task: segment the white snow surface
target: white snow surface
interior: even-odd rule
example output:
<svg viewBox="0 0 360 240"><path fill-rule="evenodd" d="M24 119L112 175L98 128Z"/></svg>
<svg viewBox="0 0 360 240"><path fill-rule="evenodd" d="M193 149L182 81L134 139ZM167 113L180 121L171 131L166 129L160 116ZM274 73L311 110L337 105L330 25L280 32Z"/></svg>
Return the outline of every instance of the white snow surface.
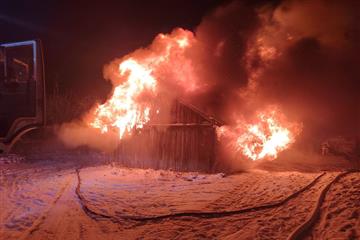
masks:
<svg viewBox="0 0 360 240"><path fill-rule="evenodd" d="M134 169L126 169L105 167L81 169L80 175L82 180L81 190L86 199L90 200L92 209L112 215L120 214L148 216L182 212L196 211L231 210L254 206L278 200L290 194L306 184L317 174L300 174L295 172L277 173L269 173L262 171L255 171L224 177L220 174L208 175L197 173L177 173L169 171L161 171Z"/></svg>
<svg viewBox="0 0 360 240"><path fill-rule="evenodd" d="M211 218L194 216L172 217L160 220L136 221L123 219L124 216L147 217L186 212L217 212L238 210L278 202L306 186L321 173L306 173L290 171L274 172L255 170L226 176L222 174L180 173L171 171L131 169L106 165L80 168L79 173L81 181L79 189L87 207L93 212L110 218L99 218L86 214L76 193L78 182L76 171L77 166L62 164L37 164L25 165L18 164L10 166L1 165L0 186L0 239L215 239L285 239L303 222L308 218L318 198L320 192L339 172L328 172L311 187L294 198L279 206L262 210ZM323 205L319 222L308 235L307 239L359 239L360 229L359 211L360 205L360 173L353 173L346 176L336 185L330 189Z"/></svg>

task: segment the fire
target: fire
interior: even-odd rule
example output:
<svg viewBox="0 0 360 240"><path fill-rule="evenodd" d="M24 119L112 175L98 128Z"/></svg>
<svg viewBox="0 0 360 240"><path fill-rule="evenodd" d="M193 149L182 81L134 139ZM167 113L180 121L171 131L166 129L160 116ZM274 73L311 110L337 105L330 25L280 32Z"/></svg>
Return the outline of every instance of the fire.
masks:
<svg viewBox="0 0 360 240"><path fill-rule="evenodd" d="M185 50L193 43L194 37L192 32L181 29L176 29L170 35L159 34L150 47L146 49L141 49L131 54L120 61L114 61L115 67L112 65L107 69L107 73L114 86L112 95L104 104L98 105L91 111L86 118L86 122L90 127L98 129L103 133L110 131L118 132L120 140L126 134L130 134L134 128L141 129L144 125L150 121L152 113L158 114L160 110L154 106L153 101L159 96L159 85L171 85L180 91L181 87L185 91L191 91L197 88L195 79L189 77L193 76L191 65L184 55ZM160 82L167 76L173 82L169 83Z"/></svg>
<svg viewBox="0 0 360 240"><path fill-rule="evenodd" d="M95 116L92 122L90 122L90 126L100 129L102 133L107 132L110 127L116 127L119 132L119 137L122 138L125 132L130 132L134 127L141 128L145 123L149 121L150 108L149 104L138 104L137 99L143 92L148 91L152 94L156 94L157 84L155 78L151 75L151 71L140 64L136 61L130 58L131 59L126 60L119 65L119 72L121 76L127 75L127 81L120 85L115 87L112 97L104 104L97 107L94 113Z"/></svg>
<svg viewBox="0 0 360 240"><path fill-rule="evenodd" d="M250 124L240 121L233 127L225 126L218 129L218 136L222 139L228 141L233 149L234 150L252 160L267 159L275 159L278 155L278 153L288 148L295 140L295 138L299 133L301 129L300 125L295 123L288 123L284 118L284 117L277 108L271 107L273 108L260 112L258 112L256 122Z"/></svg>
<svg viewBox="0 0 360 240"><path fill-rule="evenodd" d="M104 133L111 131L117 133L120 140L126 135L131 135L132 129L140 129L162 110L156 100L161 98L164 93L170 95L173 99L189 93L206 89L206 85L201 86L191 58L191 54L186 54L188 49L192 49L196 41L194 34L188 30L176 29L170 34L159 34L148 48L142 48L122 58L114 61L105 68L104 74L105 78L110 80L114 86L111 97L103 104L96 105L85 118L87 125ZM277 157L278 153L286 149L295 141L295 137L298 133L298 125L288 123L277 108L270 108L258 113L256 121L250 124L240 120L235 126L224 126L218 129L220 139L230 143L232 150L243 155L252 160L265 159L273 159ZM264 48L260 51L264 58L273 58L277 53L275 48ZM254 78L262 72L253 71L250 78Z"/></svg>

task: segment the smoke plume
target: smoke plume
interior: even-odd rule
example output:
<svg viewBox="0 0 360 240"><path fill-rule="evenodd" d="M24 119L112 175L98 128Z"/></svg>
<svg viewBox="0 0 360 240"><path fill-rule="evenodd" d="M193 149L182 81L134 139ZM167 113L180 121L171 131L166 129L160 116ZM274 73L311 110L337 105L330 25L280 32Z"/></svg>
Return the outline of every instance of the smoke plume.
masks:
<svg viewBox="0 0 360 240"><path fill-rule="evenodd" d="M153 73L158 79L159 92L155 96L146 94L141 96L144 102L151 102L160 95L165 96L162 102L167 102L174 98L183 98L230 125L234 124L238 118L251 119L258 110L274 104L280 107L289 120L303 123L303 129L298 145L314 144L334 135L360 136L360 107L359 103L360 59L360 5L357 1L287 0L271 4L253 3L249 1L235 1L219 7L203 19L193 32L178 28L168 35L160 34L149 47L140 49L129 55L113 61L104 68L104 77L115 85L124 81L123 77L115 74L114 68L118 68L119 63L130 58L156 67ZM87 143L91 138L89 134L80 134L65 125L60 132L63 140L73 146ZM169 49L163 43L184 35L189 39L188 46L184 49L179 41L177 47L174 41ZM171 61L165 62L155 62L155 57L166 53Z"/></svg>

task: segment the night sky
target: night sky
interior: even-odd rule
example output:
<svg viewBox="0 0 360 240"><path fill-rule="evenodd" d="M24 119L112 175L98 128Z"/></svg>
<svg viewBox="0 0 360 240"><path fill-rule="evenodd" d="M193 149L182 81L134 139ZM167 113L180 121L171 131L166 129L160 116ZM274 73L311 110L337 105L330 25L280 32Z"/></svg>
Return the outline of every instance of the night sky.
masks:
<svg viewBox="0 0 360 240"><path fill-rule="evenodd" d="M41 39L44 47L47 89L50 93L57 81L61 91L74 91L80 94L87 94L104 95L111 87L102 79L102 71L103 65L138 48L147 46L160 31L166 33L177 27L182 27L188 29L194 29L200 22L203 16L216 7L229 1L211 0L197 0L167 1L163 0L149 1L132 0L110 1L25 1L7 0L1 2L0 15L0 42L20 41L37 38Z"/></svg>

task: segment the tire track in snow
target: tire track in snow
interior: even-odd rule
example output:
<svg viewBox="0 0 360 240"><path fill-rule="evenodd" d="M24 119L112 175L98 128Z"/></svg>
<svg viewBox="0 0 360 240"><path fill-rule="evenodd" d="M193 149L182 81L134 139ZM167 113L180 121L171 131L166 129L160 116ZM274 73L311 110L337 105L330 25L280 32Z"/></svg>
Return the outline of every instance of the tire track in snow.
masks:
<svg viewBox="0 0 360 240"><path fill-rule="evenodd" d="M342 178L349 174L355 172L359 172L354 170L355 171L349 171L343 172L337 175L333 180L329 182L325 188L320 192L316 205L311 214L309 218L303 223L299 226L288 236L287 240L295 240L302 239L309 233L316 223L321 213L321 207L328 192L331 186L335 184Z"/></svg>
<svg viewBox="0 0 360 240"><path fill-rule="evenodd" d="M305 178L303 174L295 173L286 174L286 177L282 174L273 173L274 178L267 179L261 171L261 177L259 177L260 173L254 172L250 174L256 174L254 178L244 180L243 178L233 189L215 200L211 202L207 205L208 211L223 211L225 205L230 210L241 208L249 208L258 205L269 204L272 202L277 202L283 199L295 191L299 190L305 186L316 177L315 173L311 178ZM260 197L256 198L256 202L250 197L255 195ZM271 187L263 184L266 181ZM252 193L248 196L241 193L243 193ZM284 189L290 189L287 191ZM248 174L246 178L248 178Z"/></svg>
<svg viewBox="0 0 360 240"><path fill-rule="evenodd" d="M116 223L123 222L120 220L129 220L142 222L147 221L160 221L166 219L182 217L212 218L218 218L230 216L249 212L253 212L278 207L297 197L298 195L311 188L327 173L325 171L316 177L308 184L299 190L289 195L285 198L276 202L273 202L253 207L246 208L235 210L228 211L194 212L183 212L168 214L153 216L137 216L121 215L116 217L109 215L98 213L90 208L87 204L88 201L85 198L81 193L81 184L80 169L77 169L76 171L78 179L78 183L76 189L76 194L85 213L90 217L96 220L106 219Z"/></svg>
<svg viewBox="0 0 360 240"><path fill-rule="evenodd" d="M67 177L61 180L61 184L58 188L49 187L51 183L46 180L45 186L43 181L48 178L51 173L48 168L41 169L37 168L34 170L27 165L24 164L19 166L13 166L3 171L3 177L0 182L1 188L0 186L1 203L7 207L0 210L0 240L3 233L6 239L11 238L20 239L27 232L35 226L47 210L53 206L55 198L62 192L61 190L66 184ZM53 191L53 195L46 194L45 191ZM60 175L55 174L55 179Z"/></svg>
<svg viewBox="0 0 360 240"><path fill-rule="evenodd" d="M25 239L30 235L38 230L43 223L45 221L46 217L50 211L55 205L61 197L63 194L65 190L69 185L70 184L70 180L68 179L61 189L59 191L54 200L46 211L41 216L36 219L30 228L21 235L19 239L23 240L24 239Z"/></svg>

